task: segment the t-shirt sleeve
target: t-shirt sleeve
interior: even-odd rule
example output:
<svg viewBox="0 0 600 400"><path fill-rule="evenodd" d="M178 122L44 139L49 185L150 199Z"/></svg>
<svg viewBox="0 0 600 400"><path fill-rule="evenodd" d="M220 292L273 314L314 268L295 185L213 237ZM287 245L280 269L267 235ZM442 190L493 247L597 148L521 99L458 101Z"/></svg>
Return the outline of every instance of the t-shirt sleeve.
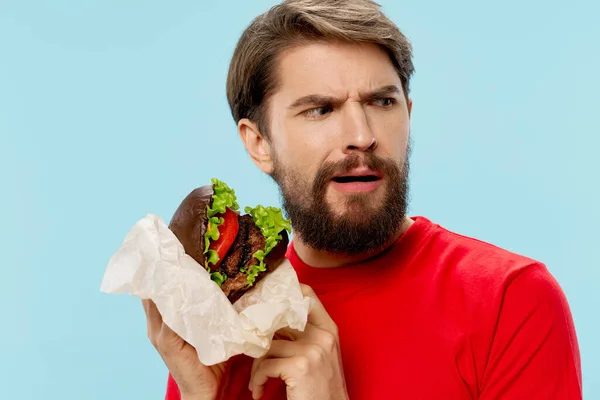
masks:
<svg viewBox="0 0 600 400"><path fill-rule="evenodd" d="M564 294L558 283L543 264L535 264L524 269L506 288L491 346L481 383L479 400L502 399L582 399L582 385L580 356L576 334L570 309Z"/></svg>

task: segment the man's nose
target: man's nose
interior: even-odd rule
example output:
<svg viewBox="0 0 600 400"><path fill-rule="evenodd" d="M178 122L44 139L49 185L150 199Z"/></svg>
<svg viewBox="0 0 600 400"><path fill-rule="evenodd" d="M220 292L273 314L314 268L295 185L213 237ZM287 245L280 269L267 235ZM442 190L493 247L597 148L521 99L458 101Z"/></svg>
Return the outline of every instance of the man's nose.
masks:
<svg viewBox="0 0 600 400"><path fill-rule="evenodd" d="M344 111L342 131L343 139L343 152L347 154L355 151L359 151L363 152L368 151L372 151L376 145L376 140L373 132L370 126L368 118L364 108L359 102L348 104Z"/></svg>

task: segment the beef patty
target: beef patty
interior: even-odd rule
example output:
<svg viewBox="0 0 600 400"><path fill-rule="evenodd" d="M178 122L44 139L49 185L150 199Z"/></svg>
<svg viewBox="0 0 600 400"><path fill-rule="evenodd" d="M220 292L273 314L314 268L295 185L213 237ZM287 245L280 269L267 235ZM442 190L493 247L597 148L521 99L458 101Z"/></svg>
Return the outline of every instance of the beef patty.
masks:
<svg viewBox="0 0 600 400"><path fill-rule="evenodd" d="M226 274L228 278L221 288L228 297L231 292L239 291L247 286L247 274L240 271L241 267L247 270L250 266L258 264L258 260L252 256L257 250L264 250L266 245L266 241L262 233L249 214L239 217L239 229L235 240L219 267L218 270Z"/></svg>

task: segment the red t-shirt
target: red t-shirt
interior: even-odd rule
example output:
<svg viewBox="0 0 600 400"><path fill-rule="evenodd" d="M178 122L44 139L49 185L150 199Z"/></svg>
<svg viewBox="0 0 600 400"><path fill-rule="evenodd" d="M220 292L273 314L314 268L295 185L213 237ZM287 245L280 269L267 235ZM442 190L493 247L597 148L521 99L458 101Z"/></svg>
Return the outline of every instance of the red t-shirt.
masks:
<svg viewBox="0 0 600 400"><path fill-rule="evenodd" d="M296 254L292 243L288 250L288 257L302 282L312 287L339 328L341 351L349 396L352 400L397 399L582 399L582 385L579 348L568 303L559 285L543 264L474 239L453 233L422 217L416 217L412 226L392 247L375 258L361 265L327 269L313 268L303 263ZM251 400L251 393L247 388L253 359L239 355L231 360L226 399ZM268 382L263 400L286 399L283 381L273 379ZM169 377L166 400L180 400L175 382Z"/></svg>

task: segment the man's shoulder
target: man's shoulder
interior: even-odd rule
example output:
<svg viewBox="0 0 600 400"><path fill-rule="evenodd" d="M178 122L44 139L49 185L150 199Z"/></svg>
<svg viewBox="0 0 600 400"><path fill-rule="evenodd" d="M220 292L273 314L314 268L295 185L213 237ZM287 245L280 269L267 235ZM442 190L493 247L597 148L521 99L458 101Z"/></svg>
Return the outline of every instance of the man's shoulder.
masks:
<svg viewBox="0 0 600 400"><path fill-rule="evenodd" d="M444 295L457 294L466 310L473 312L481 319L492 318L488 322L492 325L506 300L520 303L532 310L544 304L546 308L553 307L550 313L561 313L567 303L559 283L543 262L477 238L458 233L432 223L431 235L424 247L429 247L430 260L434 265L428 275L437 286L443 288Z"/></svg>
<svg viewBox="0 0 600 400"><path fill-rule="evenodd" d="M523 272L529 269L545 269L543 262L484 240L455 231L433 222L429 221L432 226L428 241L426 245L433 252L439 255L438 267L452 270L467 281L482 284L487 281L507 284Z"/></svg>

